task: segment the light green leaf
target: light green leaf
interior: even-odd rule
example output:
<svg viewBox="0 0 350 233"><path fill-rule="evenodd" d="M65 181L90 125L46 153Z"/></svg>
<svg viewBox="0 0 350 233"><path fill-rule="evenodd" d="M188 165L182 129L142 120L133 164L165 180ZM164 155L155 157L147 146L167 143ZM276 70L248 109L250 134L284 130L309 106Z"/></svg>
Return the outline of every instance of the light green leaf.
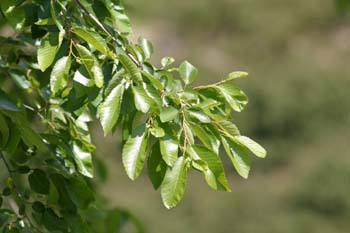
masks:
<svg viewBox="0 0 350 233"><path fill-rule="evenodd" d="M187 85L193 82L195 79L198 73L197 67L196 69L192 64L187 61L185 61L180 65L179 70L180 76L183 80L186 85Z"/></svg>
<svg viewBox="0 0 350 233"><path fill-rule="evenodd" d="M10 99L6 93L1 90L0 91L0 109L16 112L20 112L20 110L14 102Z"/></svg>
<svg viewBox="0 0 350 233"><path fill-rule="evenodd" d="M238 112L241 112L244 108L248 102L248 99L244 92L238 88L232 85L228 84L224 84L215 87L221 94L225 99L232 109Z"/></svg>
<svg viewBox="0 0 350 233"><path fill-rule="evenodd" d="M61 45L65 32L63 29L59 34L57 33L50 33L48 38L43 40L42 41L40 47L38 48L37 55L38 63L41 70L43 72L51 65L54 60L57 53Z"/></svg>
<svg viewBox="0 0 350 233"><path fill-rule="evenodd" d="M236 72L232 72L229 74L228 75L225 79L225 81L229 81L240 78L244 78L248 77L248 73L247 72L237 71Z"/></svg>
<svg viewBox="0 0 350 233"><path fill-rule="evenodd" d="M135 180L140 174L144 165L146 154L148 142L148 132L145 124L143 124L137 128L128 139L124 146L122 155L123 159L123 164L127 174L131 180Z"/></svg>
<svg viewBox="0 0 350 233"><path fill-rule="evenodd" d="M153 44L152 46L151 42L146 39L142 37L139 37L138 42L142 49L145 55L146 59L150 59L150 58L152 55L154 51L153 48Z"/></svg>
<svg viewBox="0 0 350 233"><path fill-rule="evenodd" d="M227 120L223 120L216 123L220 126L220 128L223 130L227 133L233 136L239 136L240 134L240 132L237 126L233 123Z"/></svg>
<svg viewBox="0 0 350 233"><path fill-rule="evenodd" d="M164 206L169 209L174 207L179 203L182 198L184 194L187 177L187 170L186 161L183 156L180 156L176 161L173 167L168 167L164 180L161 186L161 194L163 202Z"/></svg>
<svg viewBox="0 0 350 233"><path fill-rule="evenodd" d="M149 110L152 104L152 100L146 93L142 87L138 86L133 86L132 88L134 95L134 100L137 111L138 110L144 113L147 113Z"/></svg>
<svg viewBox="0 0 350 233"><path fill-rule="evenodd" d="M178 140L176 138L175 134L169 130L166 129L165 132L165 136L162 138L160 138L160 149L162 156L163 160L165 161L168 166L172 167L174 164L178 156L178 152L179 144Z"/></svg>
<svg viewBox="0 0 350 233"><path fill-rule="evenodd" d="M154 137L159 138L163 137L165 136L165 132L162 128L158 127L153 127L149 129L150 132Z"/></svg>
<svg viewBox="0 0 350 233"><path fill-rule="evenodd" d="M75 47L76 47L82 62L84 65L86 69L86 70L89 74L94 80L97 87L101 88L103 86L104 82L104 78L103 74L102 69L98 61L94 55L86 48L85 47L78 44L76 44Z"/></svg>
<svg viewBox="0 0 350 233"><path fill-rule="evenodd" d="M154 188L154 189L158 189L160 186L164 178L167 168L167 166L163 159L161 155L159 142L158 142L153 145L152 149L147 165L148 171L148 175L151 181Z"/></svg>
<svg viewBox="0 0 350 233"><path fill-rule="evenodd" d="M193 134L191 130L187 124L183 124L183 129L185 133L186 137L187 140L189 144L194 144L194 138Z"/></svg>
<svg viewBox="0 0 350 233"><path fill-rule="evenodd" d="M260 145L251 139L245 136L236 136L235 139L240 143L246 147L254 154L259 157L264 158L266 157L266 150Z"/></svg>
<svg viewBox="0 0 350 233"><path fill-rule="evenodd" d="M93 31L77 27L73 27L72 30L72 31L82 39L91 45L96 49L102 53L108 56L109 54L109 50L104 38L100 36L100 35Z"/></svg>
<svg viewBox="0 0 350 233"><path fill-rule="evenodd" d="M238 144L232 140L228 138L222 137L221 140L223 144L224 148L232 163L239 175L246 179L247 179L249 174L251 163L248 151L247 152L246 148Z"/></svg>
<svg viewBox="0 0 350 233"><path fill-rule="evenodd" d="M123 34L129 35L128 34L132 33L131 25L130 20L126 14L122 11L124 9L119 6L117 6L110 0L106 0L106 7L110 13L113 21L113 25Z"/></svg>
<svg viewBox="0 0 350 233"><path fill-rule="evenodd" d="M211 121L210 117L205 114L204 112L197 110L193 110L187 109L186 111L190 117L191 117L198 120L199 121L203 123L210 123Z"/></svg>
<svg viewBox="0 0 350 233"><path fill-rule="evenodd" d="M202 160L206 162L208 166L208 168L211 172L206 171L206 169L204 169L204 174L208 184L214 189L218 190L231 191L229 187L228 188L228 183L225 174L222 162L217 154L203 146L197 145L193 145L192 147L194 150ZM215 179L215 183L214 183L212 178L212 174L214 175Z"/></svg>
<svg viewBox="0 0 350 233"><path fill-rule="evenodd" d="M208 129L207 128L192 124L190 124L190 127L193 132L194 135L199 138L206 147L212 150L216 153L218 154L219 152L220 144L220 140Z"/></svg>
<svg viewBox="0 0 350 233"><path fill-rule="evenodd" d="M175 108L171 106L167 107L166 107L161 110L160 114L160 118L161 122L166 123L164 122L168 122L177 118L178 117L178 113L179 113L178 109Z"/></svg>
<svg viewBox="0 0 350 233"><path fill-rule="evenodd" d="M137 81L142 81L142 78L141 73L139 69L136 65L127 55L123 54L119 54L118 57L119 60L123 66L126 71L130 74L131 78L132 78Z"/></svg>
<svg viewBox="0 0 350 233"><path fill-rule="evenodd" d="M93 171L92 156L91 152L88 151L76 142L73 143L73 147L74 159L76 164L78 168L79 173L80 173L85 176L91 178L93 178Z"/></svg>
<svg viewBox="0 0 350 233"><path fill-rule="evenodd" d="M162 58L161 62L162 68L166 68L165 67L170 65L175 62L175 59L171 57L166 57Z"/></svg>
<svg viewBox="0 0 350 233"><path fill-rule="evenodd" d="M53 94L54 95L63 90L67 85L68 77L71 64L71 60L69 56L65 56L58 60L54 66L51 74L50 83L50 87Z"/></svg>
<svg viewBox="0 0 350 233"><path fill-rule="evenodd" d="M114 88L109 94L100 106L99 108L98 115L102 125L104 133L106 136L111 131L117 122L119 117L122 100L123 95L124 91L124 84L120 84Z"/></svg>

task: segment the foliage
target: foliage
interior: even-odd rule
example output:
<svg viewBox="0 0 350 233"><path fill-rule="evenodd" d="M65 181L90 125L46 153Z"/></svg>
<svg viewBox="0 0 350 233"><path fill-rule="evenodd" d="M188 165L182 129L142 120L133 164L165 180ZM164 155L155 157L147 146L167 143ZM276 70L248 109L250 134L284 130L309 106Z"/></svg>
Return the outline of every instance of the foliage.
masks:
<svg viewBox="0 0 350 233"><path fill-rule="evenodd" d="M97 118L100 122L105 135L115 132L120 125L122 136L122 158L126 173L133 180L139 176L147 160L148 174L155 189L160 188L163 202L168 209L176 206L184 194L187 176L191 168L201 172L209 186L217 190L230 191L219 153L225 151L239 175L247 179L250 169L250 153L262 157L266 157L266 151L254 141L241 135L231 116L231 111L241 112L249 101L244 92L228 82L248 75L244 72L232 72L223 80L214 84L196 87L192 85L198 74L198 69L186 60L177 67L172 66L174 58L164 57L159 68L150 62L154 46L146 39L141 37L135 45L127 37L132 32L129 20L120 1L81 0L69 1L48 0L16 1L7 0L1 2L2 21L10 25L15 32L15 37L1 37L0 71L1 75L0 108L0 155L9 175L2 186L3 206L0 213L1 226L4 232L16 232L29 230L33 232L108 232L112 229L122 229L128 220L141 232L142 228L134 217L124 210L108 210L93 191L91 180L94 174L92 154L95 150L90 134L89 125Z"/></svg>

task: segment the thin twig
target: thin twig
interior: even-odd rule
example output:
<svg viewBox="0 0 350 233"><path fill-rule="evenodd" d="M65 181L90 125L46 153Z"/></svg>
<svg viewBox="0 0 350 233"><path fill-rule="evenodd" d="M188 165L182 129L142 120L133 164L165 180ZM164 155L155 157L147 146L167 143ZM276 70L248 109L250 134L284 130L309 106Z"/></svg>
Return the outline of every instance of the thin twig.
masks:
<svg viewBox="0 0 350 233"><path fill-rule="evenodd" d="M125 51L127 56L140 68L141 68L140 64L139 63L131 54L126 51L126 48L124 48L121 42L110 33L96 17L87 10L80 0L75 0L75 1L78 5L89 18L104 32L119 46L123 48ZM120 34L117 30L116 32L120 37Z"/></svg>

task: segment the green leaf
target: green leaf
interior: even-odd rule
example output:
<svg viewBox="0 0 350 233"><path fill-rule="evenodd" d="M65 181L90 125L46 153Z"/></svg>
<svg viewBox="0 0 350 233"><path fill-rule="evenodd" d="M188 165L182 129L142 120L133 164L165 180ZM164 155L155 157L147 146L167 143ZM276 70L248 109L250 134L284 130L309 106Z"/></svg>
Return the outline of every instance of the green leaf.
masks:
<svg viewBox="0 0 350 233"><path fill-rule="evenodd" d="M34 191L41 194L48 194L49 192L50 183L47 177L45 172L39 169L35 169L28 177L28 181L31 188Z"/></svg>
<svg viewBox="0 0 350 233"><path fill-rule="evenodd" d="M74 160L77 166L79 173L80 173L85 176L91 178L93 178L93 167L92 156L91 152L84 148L80 145L81 143L74 142L73 145Z"/></svg>
<svg viewBox="0 0 350 233"><path fill-rule="evenodd" d="M136 81L142 81L142 78L141 73L139 69L136 65L127 55L123 54L119 54L118 57L119 60L123 66L126 71L130 74L131 78L135 80Z"/></svg>
<svg viewBox="0 0 350 233"><path fill-rule="evenodd" d="M232 163L239 175L246 179L247 179L249 174L251 163L248 151L247 152L246 148L238 144L231 139L223 137L222 136L221 140L223 144L224 148Z"/></svg>
<svg viewBox="0 0 350 233"><path fill-rule="evenodd" d="M175 62L175 59L171 57L166 57L162 58L161 62L162 68L166 68L165 67L170 65Z"/></svg>
<svg viewBox="0 0 350 233"><path fill-rule="evenodd" d="M167 163L166 164L172 167L174 164L178 156L179 143L174 133L170 130L166 128L165 129L165 136L162 138L160 138L160 149L163 160Z"/></svg>
<svg viewBox="0 0 350 233"><path fill-rule="evenodd" d="M54 66L51 74L50 83L50 88L53 94L54 95L63 90L67 85L69 72L71 64L71 60L69 56L65 56L58 60Z"/></svg>
<svg viewBox="0 0 350 233"><path fill-rule="evenodd" d="M235 79L244 78L248 77L248 73L247 72L237 71L236 72L232 72L229 74L228 75L225 79L225 81L230 81Z"/></svg>
<svg viewBox="0 0 350 233"><path fill-rule="evenodd" d="M153 48L153 44L152 46L151 42L146 39L142 37L139 37L138 42L142 49L145 55L146 59L150 59L150 58L152 55L154 51Z"/></svg>
<svg viewBox="0 0 350 233"><path fill-rule="evenodd" d="M220 140L208 129L207 128L192 124L190 124L190 128L193 132L193 134L199 138L206 147L212 150L216 153L218 154L219 152L220 144Z"/></svg>
<svg viewBox="0 0 350 233"><path fill-rule="evenodd" d="M198 120L199 121L203 123L210 123L211 121L210 117L205 114L204 112L197 110L193 110L187 109L186 112L191 117Z"/></svg>
<svg viewBox="0 0 350 233"><path fill-rule="evenodd" d="M48 232L67 232L67 224L65 220L57 215L52 209L46 209L42 216L41 221L44 226L50 231Z"/></svg>
<svg viewBox="0 0 350 233"><path fill-rule="evenodd" d="M232 85L228 84L224 84L215 87L221 94L225 99L232 109L238 112L241 112L247 104L248 103L248 99L244 92L238 88Z"/></svg>
<svg viewBox="0 0 350 233"><path fill-rule="evenodd" d="M122 155L123 159L123 164L127 174L131 180L135 180L140 174L144 165L145 160L146 156L146 152L148 143L148 132L145 124L143 124L137 128L128 139L124 146Z"/></svg>
<svg viewBox="0 0 350 233"><path fill-rule="evenodd" d="M16 103L14 103L6 93L1 90L0 91L0 109L16 112L20 112L20 110L17 106Z"/></svg>
<svg viewBox="0 0 350 233"><path fill-rule="evenodd" d="M109 50L105 39L95 32L93 31L77 27L73 27L72 30L72 31L82 39L91 45L96 49L105 55L109 56Z"/></svg>
<svg viewBox="0 0 350 233"><path fill-rule="evenodd" d="M98 115L102 125L104 133L106 136L111 131L117 122L119 117L122 100L123 95L124 91L124 84L120 84L114 88L109 94L100 106L99 109L99 113Z"/></svg>
<svg viewBox="0 0 350 233"><path fill-rule="evenodd" d="M90 76L91 77L93 78L97 87L100 88L103 86L104 82L104 78L103 74L102 69L95 56L86 48L85 47L78 44L75 44L76 47L82 62Z"/></svg>
<svg viewBox="0 0 350 233"><path fill-rule="evenodd" d="M186 139L187 139L189 144L194 144L194 137L192 132L188 125L189 124L184 123L186 124L183 124L183 129L186 135Z"/></svg>
<svg viewBox="0 0 350 233"><path fill-rule="evenodd" d="M149 110L152 104L152 100L146 93L142 87L138 86L133 86L132 88L134 95L134 100L137 111L138 110L144 113L147 113Z"/></svg>
<svg viewBox="0 0 350 233"><path fill-rule="evenodd" d="M160 186L165 176L166 170L167 170L167 166L163 159L162 158L160 150L160 146L159 142L158 142L153 145L147 165L148 171L148 175L151 181L154 188L154 189L158 189Z"/></svg>
<svg viewBox="0 0 350 233"><path fill-rule="evenodd" d="M182 198L184 194L187 177L187 166L185 158L181 155L176 161L173 167L168 167L167 171L166 172L164 180L161 186L161 196L165 207L169 209L174 207L179 203Z"/></svg>
<svg viewBox="0 0 350 233"><path fill-rule="evenodd" d="M235 124L229 121L225 120L221 121L217 122L217 123L220 127L222 129L227 133L233 136L237 136L240 135L240 131L239 130Z"/></svg>
<svg viewBox="0 0 350 233"><path fill-rule="evenodd" d="M187 85L193 82L195 79L198 73L197 67L196 69L192 64L187 61L185 61L180 65L179 70L180 76L183 80L186 85Z"/></svg>
<svg viewBox="0 0 350 233"><path fill-rule="evenodd" d="M153 127L149 129L150 132L154 137L159 138L163 137L165 136L165 132L163 128L162 130L162 128L153 126Z"/></svg>
<svg viewBox="0 0 350 233"><path fill-rule="evenodd" d="M235 139L240 143L249 149L252 153L261 158L265 158L266 156L266 150L260 145L251 139L245 136L236 136Z"/></svg>
<svg viewBox="0 0 350 233"><path fill-rule="evenodd" d="M42 41L40 46L37 51L37 58L39 66L42 72L43 72L52 64L61 45L65 32L63 29L59 34L57 33L50 33L48 38L43 40Z"/></svg>
<svg viewBox="0 0 350 233"><path fill-rule="evenodd" d="M205 168L203 172L205 176L205 178L207 182L210 186L211 187L216 190L231 191L229 187L228 188L228 183L225 174L222 162L217 154L203 146L197 145L193 145L192 147L194 150L203 161L205 161L208 166L209 172ZM212 177L212 173L213 174L215 178L213 181Z"/></svg>
<svg viewBox="0 0 350 233"><path fill-rule="evenodd" d="M105 0L106 4L105 5L109 12L111 16L113 21L113 25L123 34L129 35L128 34L132 33L131 24L130 25L130 20L126 14L121 10L124 9L119 6L121 5L117 6L110 0Z"/></svg>
<svg viewBox="0 0 350 233"><path fill-rule="evenodd" d="M9 128L5 118L3 117L1 113L0 114L0 149L4 148L9 140L10 134Z"/></svg>
<svg viewBox="0 0 350 233"><path fill-rule="evenodd" d="M30 126L30 124L27 119L25 115L22 113L13 112L9 114L5 112L6 115L11 118L12 122L16 125L14 132L13 130L14 133L18 133L17 128L19 129L20 135L24 143L28 146L33 148L36 147L39 151L43 152L47 152L47 148L40 135L33 130ZM18 143L18 138L15 136L11 136L10 134L10 139L9 144L12 144L6 146L6 150L11 148L13 149L17 149L11 147ZM12 135L12 130L11 133Z"/></svg>
<svg viewBox="0 0 350 233"><path fill-rule="evenodd" d="M162 123L168 122L173 120L177 118L178 117L178 113L179 113L178 109L175 108L171 106L170 106L163 108L160 113L160 119Z"/></svg>
<svg viewBox="0 0 350 233"><path fill-rule="evenodd" d="M94 197L93 192L91 189L83 179L79 178L70 178L69 180L65 180L65 183L66 189L71 199L74 203L79 209L86 209L89 205L91 203L94 201Z"/></svg>

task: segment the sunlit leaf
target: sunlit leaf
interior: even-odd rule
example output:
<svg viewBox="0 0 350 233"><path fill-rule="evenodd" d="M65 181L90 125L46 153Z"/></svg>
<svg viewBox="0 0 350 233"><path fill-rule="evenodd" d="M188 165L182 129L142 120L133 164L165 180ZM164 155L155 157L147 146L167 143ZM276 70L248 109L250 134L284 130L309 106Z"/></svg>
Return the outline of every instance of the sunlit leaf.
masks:
<svg viewBox="0 0 350 233"><path fill-rule="evenodd" d="M174 207L179 203L182 198L184 194L187 177L187 171L188 171L185 158L181 155L176 161L173 167L168 167L167 171L166 172L164 180L161 186L161 194L163 202L164 206L169 209Z"/></svg>

